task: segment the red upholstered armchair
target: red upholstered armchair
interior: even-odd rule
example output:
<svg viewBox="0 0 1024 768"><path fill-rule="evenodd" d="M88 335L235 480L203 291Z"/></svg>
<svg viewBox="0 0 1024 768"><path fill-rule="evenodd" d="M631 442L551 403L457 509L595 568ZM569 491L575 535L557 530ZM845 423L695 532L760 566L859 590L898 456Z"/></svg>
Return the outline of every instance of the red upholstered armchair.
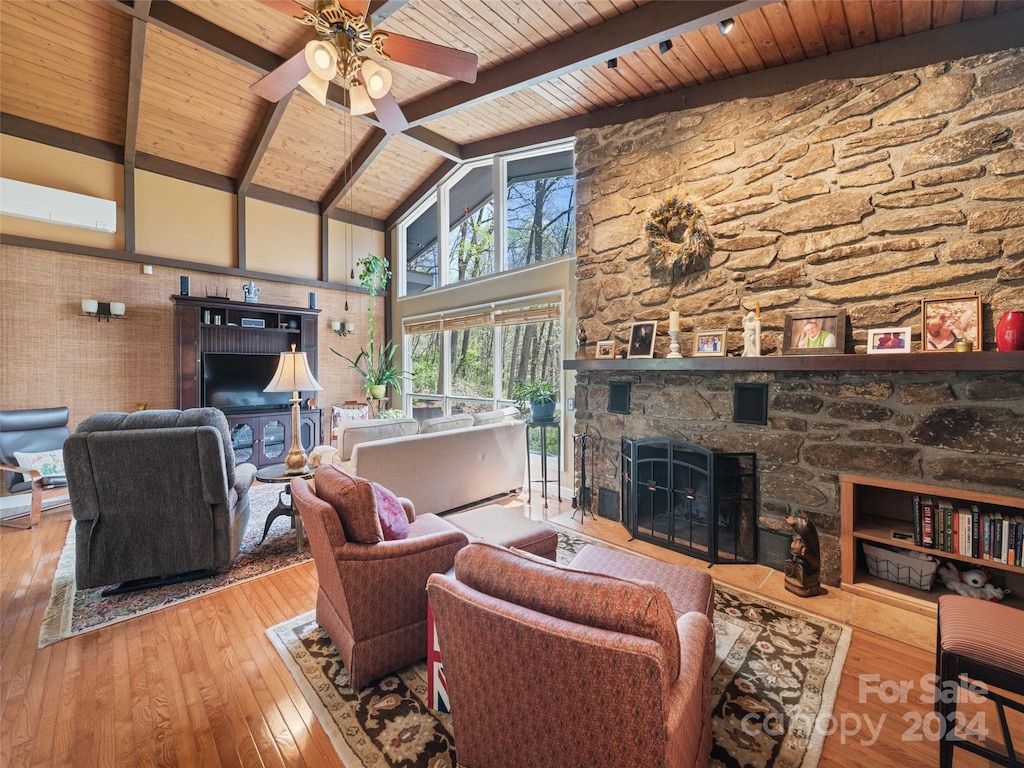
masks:
<svg viewBox="0 0 1024 768"><path fill-rule="evenodd" d="M373 483L349 476L331 465L318 467L314 480L316 490L304 479L291 480L292 496L308 536L319 580L316 618L334 642L349 673L351 688L358 690L379 677L425 657L427 636L427 601L425 587L429 574L449 571L457 552L468 543L466 535L436 515L417 516L410 501L399 500ZM380 514L387 505L403 502L404 521L381 524ZM396 536L394 528L404 529L407 523L407 538L387 539L384 531Z"/></svg>
<svg viewBox="0 0 1024 768"><path fill-rule="evenodd" d="M623 768L689 768L708 765L711 742L710 719L710 668L714 655L714 634L710 620L701 612L686 613L677 619L666 593L652 584L563 568L482 543L472 543L456 556L456 577L431 575L427 589L434 616L452 712L458 768Z"/></svg>

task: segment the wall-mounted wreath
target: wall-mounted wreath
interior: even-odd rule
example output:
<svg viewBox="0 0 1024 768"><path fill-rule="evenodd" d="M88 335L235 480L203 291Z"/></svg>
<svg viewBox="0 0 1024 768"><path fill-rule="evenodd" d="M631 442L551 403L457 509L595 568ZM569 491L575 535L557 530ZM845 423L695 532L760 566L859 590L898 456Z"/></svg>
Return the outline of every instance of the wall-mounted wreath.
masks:
<svg viewBox="0 0 1024 768"><path fill-rule="evenodd" d="M680 201L679 196L673 195L663 201L661 205L649 212L649 218L645 228L648 241L648 251L653 272L670 272L674 278L691 274L707 267L708 260L713 250L713 244L706 220L700 210L691 201Z"/></svg>

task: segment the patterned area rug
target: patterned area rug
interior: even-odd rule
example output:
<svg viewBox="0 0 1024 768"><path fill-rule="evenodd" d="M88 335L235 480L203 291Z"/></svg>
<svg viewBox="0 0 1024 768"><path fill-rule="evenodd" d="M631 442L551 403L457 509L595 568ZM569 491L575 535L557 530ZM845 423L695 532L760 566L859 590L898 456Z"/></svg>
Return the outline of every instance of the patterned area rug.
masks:
<svg viewBox="0 0 1024 768"><path fill-rule="evenodd" d="M103 588L77 590L75 583L75 527L71 524L56 570L49 602L40 631L38 647L43 647L63 639L150 612L258 577L273 571L297 565L311 558L307 545L301 553L297 551L294 532L287 517L278 517L274 522L263 545L259 543L268 514L276 505L283 485L257 484L250 489L250 516L239 554L228 571L212 577L126 594L104 597L100 594Z"/></svg>
<svg viewBox="0 0 1024 768"><path fill-rule="evenodd" d="M716 664L712 674L713 746L711 764L712 768L814 768L818 764L851 636L851 629L730 587L716 585ZM416 663L356 693L347 686L348 675L331 641L316 623L313 611L269 629L267 633L347 768L450 768L456 764L451 717L427 707L427 672L425 662ZM567 562L584 544L601 542L559 530L559 562Z"/></svg>

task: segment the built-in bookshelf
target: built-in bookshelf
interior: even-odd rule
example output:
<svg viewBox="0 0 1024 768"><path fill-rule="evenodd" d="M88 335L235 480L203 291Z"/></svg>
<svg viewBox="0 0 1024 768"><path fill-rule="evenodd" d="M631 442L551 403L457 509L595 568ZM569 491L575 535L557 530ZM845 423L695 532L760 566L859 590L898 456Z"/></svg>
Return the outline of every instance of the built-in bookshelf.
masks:
<svg viewBox="0 0 1024 768"><path fill-rule="evenodd" d="M1024 607L1024 567L959 552L946 551L915 543L914 516L914 497L948 500L955 509L971 509L973 504L982 516L1001 515L1008 518L1024 515L1024 498L958 488L855 475L843 475L841 485L841 577L843 590L929 615L935 615L938 596L948 592L938 578L930 593L870 575L867 568L862 545L866 542L898 547L911 552L920 552L957 563L960 568L983 568L1004 582L1013 591L1008 601Z"/></svg>

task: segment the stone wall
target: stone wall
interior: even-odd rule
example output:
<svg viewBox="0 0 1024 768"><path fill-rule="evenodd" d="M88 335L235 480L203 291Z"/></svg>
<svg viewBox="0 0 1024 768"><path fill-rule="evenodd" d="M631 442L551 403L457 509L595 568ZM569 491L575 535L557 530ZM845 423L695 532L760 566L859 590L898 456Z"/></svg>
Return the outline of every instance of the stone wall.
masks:
<svg viewBox="0 0 1024 768"><path fill-rule="evenodd" d="M739 352L741 309L761 306L763 355L780 352L785 312L840 306L847 311L846 353L863 353L868 328L910 325L919 350L921 299L976 294L983 298L982 346L993 349L995 324L1004 310L1024 308L1024 81L1024 52L1018 49L877 77L817 83L780 96L741 100L578 133L577 315L589 339L626 341L634 320L660 320L657 358L668 352L665 320L671 309L682 313L682 350L691 349L693 329L729 328L729 352ZM1024 373L832 373L688 374L632 372L628 375L580 374L577 380L577 432L591 426L601 434L596 485L618 490L617 437L673 436L728 450L757 450L760 461L762 524L778 527L785 512L805 512L824 533L829 583L838 582L838 477L844 471L1024 493ZM706 217L714 249L687 275L653 260L645 233L649 212L673 194L696 205ZM768 382L770 423L766 427L732 424L732 381ZM608 380L634 380L631 416L606 414Z"/></svg>

